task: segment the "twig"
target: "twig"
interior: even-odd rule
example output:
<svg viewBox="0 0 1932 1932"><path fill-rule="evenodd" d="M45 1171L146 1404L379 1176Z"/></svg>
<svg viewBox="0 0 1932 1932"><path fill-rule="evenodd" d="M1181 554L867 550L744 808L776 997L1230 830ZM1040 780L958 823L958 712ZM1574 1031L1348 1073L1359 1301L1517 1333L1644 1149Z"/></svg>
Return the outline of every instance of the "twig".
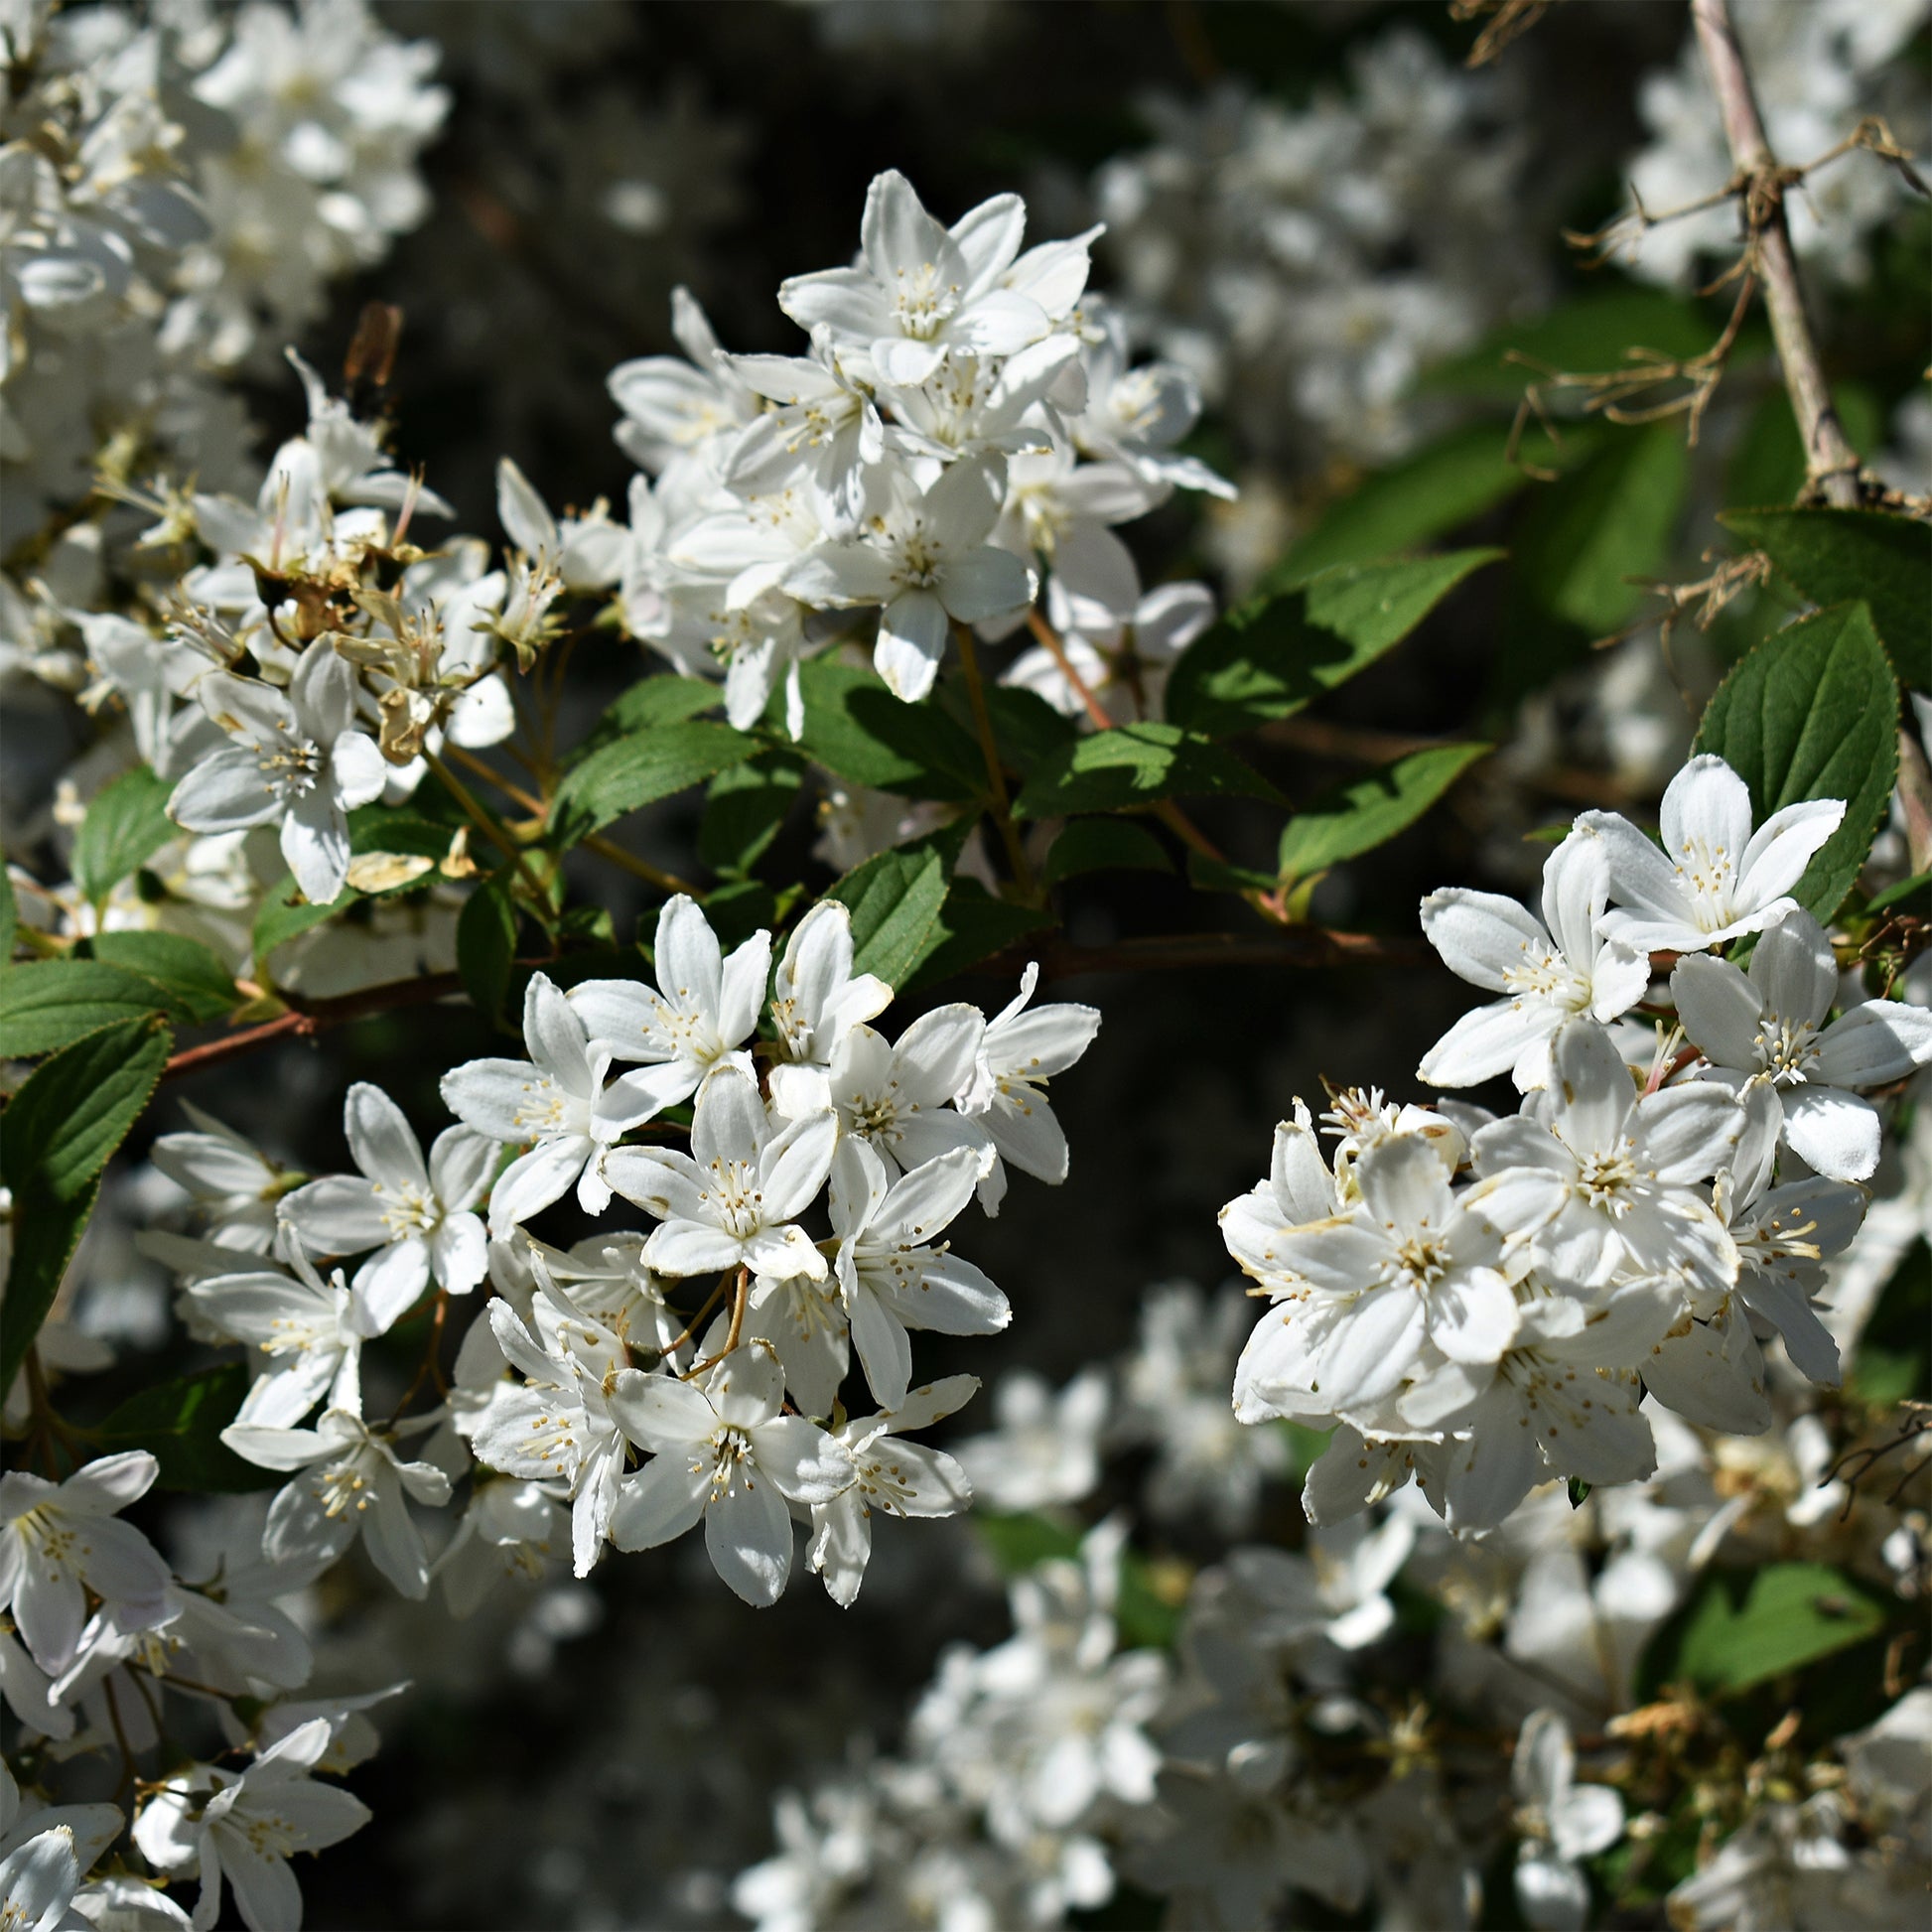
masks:
<svg viewBox="0 0 1932 1932"><path fill-rule="evenodd" d="M1856 507L1860 501L1859 461L1832 402L1805 306L1784 208L1788 178L1782 173L1765 134L1749 74L1726 0L1691 0L1694 29L1719 103L1732 160L1746 178L1744 209L1753 267L1763 284L1766 308L1807 459L1808 478L1834 506Z"/></svg>
<svg viewBox="0 0 1932 1932"><path fill-rule="evenodd" d="M1463 23L1488 15L1494 15L1481 30L1464 63L1471 69L1481 67L1494 59L1512 42L1533 28L1556 0L1450 0L1449 13L1452 20Z"/></svg>
<svg viewBox="0 0 1932 1932"><path fill-rule="evenodd" d="M1012 816L1010 797L986 697L970 624L956 623L954 627L967 688L986 771L993 814L1006 849L1016 885L1027 900L1035 900L1038 893L1021 836Z"/></svg>

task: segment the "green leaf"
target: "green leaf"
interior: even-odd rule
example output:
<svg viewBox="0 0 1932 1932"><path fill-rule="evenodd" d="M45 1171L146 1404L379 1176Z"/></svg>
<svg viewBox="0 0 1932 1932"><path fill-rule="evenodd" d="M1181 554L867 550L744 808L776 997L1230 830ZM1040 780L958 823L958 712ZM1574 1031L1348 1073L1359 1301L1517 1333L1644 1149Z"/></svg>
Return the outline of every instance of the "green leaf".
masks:
<svg viewBox="0 0 1932 1932"><path fill-rule="evenodd" d="M1472 742L1430 748L1401 758L1371 773L1327 791L1297 812L1283 830L1278 864L1283 879L1303 879L1374 849L1402 832L1434 804L1463 770L1492 748Z"/></svg>
<svg viewBox="0 0 1932 1932"><path fill-rule="evenodd" d="M1242 867L1189 850L1186 860L1187 879L1197 890L1243 896L1255 893L1273 893L1280 882L1275 876L1255 869Z"/></svg>
<svg viewBox="0 0 1932 1932"><path fill-rule="evenodd" d="M1196 731L1222 736L1294 714L1362 670L1411 633L1436 605L1470 574L1504 554L1496 549L1468 549L1432 557L1337 566L1289 591L1262 593L1228 612L1182 654L1170 679L1165 703L1170 719Z"/></svg>
<svg viewBox="0 0 1932 1932"><path fill-rule="evenodd" d="M643 806L695 786L758 752L759 741L720 722L688 720L648 727L629 736L610 742L575 765L566 775L556 794L551 824L565 843L571 843Z"/></svg>
<svg viewBox="0 0 1932 1932"><path fill-rule="evenodd" d="M4 973L11 960L18 933L18 908L13 887L3 859L0 859L0 974Z"/></svg>
<svg viewBox="0 0 1932 1932"><path fill-rule="evenodd" d="M728 950L735 948L760 927L770 929L776 922L776 897L769 886L755 878L728 883L707 895L704 901L704 912L722 947Z"/></svg>
<svg viewBox="0 0 1932 1932"><path fill-rule="evenodd" d="M361 896L347 888L333 901L320 904L305 899L291 875L287 875L280 884L265 894L252 927L251 946L256 963L264 966L278 947L354 904Z"/></svg>
<svg viewBox="0 0 1932 1932"><path fill-rule="evenodd" d="M281 1485L283 1474L246 1462L220 1441L220 1430L233 1421L250 1384L246 1364L235 1362L143 1389L108 1415L93 1432L96 1446L103 1453L145 1449L159 1463L158 1485L164 1489L210 1493L238 1493Z"/></svg>
<svg viewBox="0 0 1932 1932"><path fill-rule="evenodd" d="M1157 839L1145 827L1125 819L1094 817L1071 819L1061 829L1047 853L1041 874L1049 885L1079 875L1110 870L1173 871L1173 861Z"/></svg>
<svg viewBox="0 0 1932 1932"><path fill-rule="evenodd" d="M1508 429L1501 422L1483 422L1456 429L1409 458L1373 476L1349 495L1330 506L1312 529L1297 541L1265 580L1262 589L1290 589L1324 568L1389 556L1439 539L1531 485L1528 464L1542 470L1574 468L1603 443L1605 427L1592 422L1566 426L1559 443L1538 430L1523 437L1520 464L1506 460Z"/></svg>
<svg viewBox="0 0 1932 1932"><path fill-rule="evenodd" d="M1172 724L1142 722L1084 736L1041 764L1023 787L1012 808L1015 818L1037 818L1120 809L1177 796L1250 796L1279 801L1279 792L1258 772L1208 740Z"/></svg>
<svg viewBox="0 0 1932 1932"><path fill-rule="evenodd" d="M896 988L902 987L926 953L946 898L950 857L936 836L875 855L838 881L827 894L851 908L855 973L873 972Z"/></svg>
<svg viewBox="0 0 1932 1932"><path fill-rule="evenodd" d="M1497 683L1507 695L1535 689L1584 655L1592 641L1615 631L1640 612L1647 594L1636 578L1660 578L1668 567L1690 470L1682 425L1670 420L1638 429L1620 429L1580 467L1542 490L1530 503L1511 537L1512 568L1503 646L1497 665Z"/></svg>
<svg viewBox="0 0 1932 1932"><path fill-rule="evenodd" d="M1902 904L1917 896L1932 897L1932 871L1926 871L1896 882L1873 897L1864 907L1867 912L1875 912Z"/></svg>
<svg viewBox="0 0 1932 1932"><path fill-rule="evenodd" d="M1639 345L1662 356L1683 359L1708 350L1718 327L1701 306L1657 289L1629 283L1589 292L1530 318L1503 323L1469 350L1432 366L1417 386L1423 391L1477 396L1513 403L1539 375L1538 367L1583 373L1614 370L1626 364L1630 349ZM1509 359L1513 351L1529 362Z"/></svg>
<svg viewBox="0 0 1932 1932"><path fill-rule="evenodd" d="M1793 896L1820 919L1829 920L1857 879L1891 793L1896 773L1899 695L1888 659L1863 603L1835 606L1774 633L1735 666L1712 698L1699 729L1696 749L1722 756L1746 781L1758 825L1782 806L1810 799L1845 798L1846 818L1806 871Z"/></svg>
<svg viewBox="0 0 1932 1932"><path fill-rule="evenodd" d="M847 781L922 799L965 802L978 796L984 784L984 765L973 738L933 703L904 704L875 673L822 657L800 667L805 717L800 745L817 762Z"/></svg>
<svg viewBox="0 0 1932 1932"><path fill-rule="evenodd" d="M1780 381L1769 384L1750 416L1725 467L1725 498L1734 504L1790 505L1807 483L1806 454L1787 392ZM1885 411L1874 392L1863 383L1843 382L1832 385L1833 400L1853 448L1874 451L1884 443L1886 435Z"/></svg>
<svg viewBox="0 0 1932 1932"><path fill-rule="evenodd" d="M953 878L939 916L927 938L924 956L902 990L912 991L936 984L977 964L1031 934L1054 924L1051 916L1035 908L1013 904L992 897L976 879Z"/></svg>
<svg viewBox="0 0 1932 1932"><path fill-rule="evenodd" d="M784 754L766 753L721 771L711 783L698 839L698 853L704 864L720 874L745 873L770 845L799 795L802 774L796 762Z"/></svg>
<svg viewBox="0 0 1932 1932"><path fill-rule="evenodd" d="M1932 680L1932 525L1901 515L1877 510L1811 507L1805 508L1737 510L1722 513L1720 520L1747 546L1765 552L1777 572L1809 602L1823 607L1856 600L1863 601L1899 674L1922 689Z"/></svg>
<svg viewBox="0 0 1932 1932"><path fill-rule="evenodd" d="M492 1023L500 1017L515 952L518 918L508 884L512 875L507 868L480 885L466 901L459 916L457 934L457 968L467 994L479 1011Z"/></svg>
<svg viewBox="0 0 1932 1932"><path fill-rule="evenodd" d="M155 930L131 930L100 933L89 942L95 958L151 979L161 987L178 1019L200 1024L223 1018L243 1001L230 973L207 945L185 935Z"/></svg>
<svg viewBox="0 0 1932 1932"><path fill-rule="evenodd" d="M1662 1683L1686 1680L1715 1695L1740 1692L1820 1660L1869 1637L1883 1625L1884 1610L1863 1587L1835 1569L1817 1563L1791 1562L1750 1570L1709 1572L1680 1625L1666 1625L1660 1636L1675 1639L1657 1665Z"/></svg>
<svg viewBox="0 0 1932 1932"><path fill-rule="evenodd" d="M74 842L72 875L89 900L98 903L123 879L141 865L179 831L165 811L175 784L144 765L127 771L102 788L89 803Z"/></svg>
<svg viewBox="0 0 1932 1932"><path fill-rule="evenodd" d="M999 748L1005 758L1025 778L1042 761L1062 752L1080 734L1076 724L1032 690L994 684L985 693ZM973 766L976 774L984 771L982 758Z"/></svg>
<svg viewBox="0 0 1932 1932"><path fill-rule="evenodd" d="M20 1087L0 1117L0 1175L13 1193L14 1243L6 1287L4 1334L0 1334L0 1386L9 1387L47 1313L97 1195L101 1171L147 1104L172 1049L172 1035L158 1015L146 1015L105 1026L50 1057Z"/></svg>
<svg viewBox="0 0 1932 1932"><path fill-rule="evenodd" d="M682 722L723 703L723 686L695 678L662 674L646 676L626 689L605 710L598 723L567 762L574 763L607 745L655 726Z"/></svg>
<svg viewBox="0 0 1932 1932"><path fill-rule="evenodd" d="M358 857L383 853L441 861L450 851L457 826L406 808L372 805L359 808L347 815L351 855ZM364 887L357 889L368 894L371 889ZM380 890L401 890L395 887Z"/></svg>
<svg viewBox="0 0 1932 1932"><path fill-rule="evenodd" d="M105 1026L156 1012L175 1012L169 996L155 981L105 962L67 959L27 962L11 969L0 981L0 1059L33 1057L59 1049Z"/></svg>

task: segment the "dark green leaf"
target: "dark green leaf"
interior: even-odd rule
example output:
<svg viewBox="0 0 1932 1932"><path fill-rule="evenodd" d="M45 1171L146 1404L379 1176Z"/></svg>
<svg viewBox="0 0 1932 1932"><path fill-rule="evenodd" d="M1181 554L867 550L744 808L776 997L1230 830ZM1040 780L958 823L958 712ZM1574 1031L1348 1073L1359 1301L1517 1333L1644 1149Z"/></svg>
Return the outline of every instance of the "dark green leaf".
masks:
<svg viewBox="0 0 1932 1932"><path fill-rule="evenodd" d="M1206 739L1170 724L1143 722L1081 737L1037 768L1013 804L1015 818L1040 818L1084 812L1111 811L1178 796L1241 795L1280 800L1277 791L1260 773Z"/></svg>
<svg viewBox="0 0 1932 1932"><path fill-rule="evenodd" d="M1733 510L1720 518L1744 544L1767 554L1777 572L1811 603L1821 606L1863 600L1899 675L1922 689L1932 681L1932 526L1913 518L1876 510L1812 507L1805 508Z"/></svg>
<svg viewBox="0 0 1932 1932"><path fill-rule="evenodd" d="M1866 904L1866 912L1875 912L1905 903L1916 896L1932 896L1932 871L1927 871L1899 881L1874 896Z"/></svg>
<svg viewBox="0 0 1932 1932"><path fill-rule="evenodd" d="M151 930L102 932L89 942L95 958L153 980L161 987L178 1019L203 1024L223 1018L243 1001L230 973L207 945L182 934Z"/></svg>
<svg viewBox="0 0 1932 1932"><path fill-rule="evenodd" d="M354 904L361 896L347 888L333 901L319 905L304 898L291 874L265 895L254 921L251 940L253 955L259 965L264 965L279 946Z"/></svg>
<svg viewBox="0 0 1932 1932"><path fill-rule="evenodd" d="M800 667L805 706L801 747L812 759L846 781L919 798L961 802L976 797L984 785L984 763L973 738L934 704L904 704L872 672L820 657Z"/></svg>
<svg viewBox="0 0 1932 1932"><path fill-rule="evenodd" d="M1896 773L1899 695L1888 660L1863 604L1838 605L1774 633L1734 667L1710 701L1698 733L1697 750L1719 754L1747 781L1758 823L1785 805L1809 799L1842 798L1849 803L1844 822L1813 861L1795 891L1797 899L1822 920L1829 920L1857 879L1888 801Z"/></svg>
<svg viewBox="0 0 1932 1932"><path fill-rule="evenodd" d="M6 1287L4 1333L0 1335L0 1385L9 1388L51 1305L98 1192L100 1172L145 1107L172 1050L172 1034L158 1016L146 1015L110 1024L56 1053L30 1075L0 1116L0 1174L13 1194L13 1250Z"/></svg>
<svg viewBox="0 0 1932 1932"><path fill-rule="evenodd" d="M1494 549L1467 549L1439 556L1335 567L1287 592L1260 594L1228 612L1182 654L1170 679L1165 703L1170 718L1191 729L1219 737L1293 714L1361 671L1408 635L1449 592L1474 571L1504 554Z"/></svg>
<svg viewBox="0 0 1932 1932"><path fill-rule="evenodd" d="M705 915L723 947L730 951L761 927L769 929L775 924L776 898L770 888L760 881L750 879L724 885L707 896L704 902Z"/></svg>
<svg viewBox="0 0 1932 1932"><path fill-rule="evenodd" d="M1075 723L1032 690L994 684L985 694L1002 756L1025 777L1041 761L1061 752L1079 734ZM982 759L975 770L984 770Z"/></svg>
<svg viewBox="0 0 1932 1932"><path fill-rule="evenodd" d="M1841 1651L1875 1633L1885 1620L1881 1606L1861 1587L1839 1571L1820 1564L1796 1562L1749 1570L1709 1572L1681 1625L1665 1627L1676 1639L1674 1655L1660 1661L1661 1682L1686 1681L1715 1694L1740 1692Z"/></svg>
<svg viewBox="0 0 1932 1932"><path fill-rule="evenodd" d="M456 826L405 808L371 805L347 814L351 854L357 857L388 854L441 861L451 850ZM357 890L370 892L366 886Z"/></svg>
<svg viewBox="0 0 1932 1932"><path fill-rule="evenodd" d="M102 788L88 805L73 846L72 869L74 880L89 899L99 903L117 883L144 863L179 830L167 816L166 805L175 783L143 764L124 773Z"/></svg>
<svg viewBox="0 0 1932 1932"><path fill-rule="evenodd" d="M1069 820L1058 833L1045 859L1041 874L1048 885L1082 874L1111 870L1173 871L1173 861L1157 839L1143 826L1125 819L1094 817Z"/></svg>
<svg viewBox="0 0 1932 1932"><path fill-rule="evenodd" d="M838 881L827 894L851 908L855 973L873 972L896 988L902 987L925 954L946 897L950 856L935 839L929 838L876 855Z"/></svg>
<svg viewBox="0 0 1932 1932"><path fill-rule="evenodd" d="M800 793L801 770L787 755L767 753L727 768L711 781L697 848L702 862L717 873L745 873L768 847Z"/></svg>
<svg viewBox="0 0 1932 1932"><path fill-rule="evenodd" d="M175 1011L169 996L155 981L104 962L83 960L50 960L22 963L0 978L0 1058L31 1057L59 1049L99 1028L145 1014Z"/></svg>
<svg viewBox="0 0 1932 1932"><path fill-rule="evenodd" d="M10 963L18 932L18 909L14 891L4 861L0 859L0 974Z"/></svg>
<svg viewBox="0 0 1932 1932"><path fill-rule="evenodd" d="M1539 431L1524 437L1520 465L1506 459L1508 428L1501 422L1481 422L1457 429L1413 456L1376 475L1332 506L1266 577L1263 589L1290 589L1324 568L1383 557L1423 545L1457 530L1483 512L1531 485L1528 464L1544 470L1573 468L1603 442L1602 425L1582 423L1566 427L1558 444Z"/></svg>
<svg viewBox="0 0 1932 1932"><path fill-rule="evenodd" d="M581 747L568 761L574 763L605 746L654 726L678 723L723 704L722 685L678 675L649 675L630 686L608 707Z"/></svg>
<svg viewBox="0 0 1932 1932"><path fill-rule="evenodd" d="M509 886L511 875L506 868L479 886L466 901L459 917L457 935L457 966L466 992L477 1009L492 1023L500 1017L514 957L518 920Z"/></svg>
<svg viewBox="0 0 1932 1932"><path fill-rule="evenodd" d="M1283 879L1302 879L1372 850L1396 836L1422 815L1473 761L1492 749L1484 744L1452 744L1420 751L1326 792L1297 812L1283 831L1278 862Z"/></svg>
<svg viewBox="0 0 1932 1932"><path fill-rule="evenodd" d="M1197 890L1245 896L1254 893L1274 893L1279 882L1274 875L1210 858L1196 851L1188 851L1186 863L1187 875L1190 882Z"/></svg>
<svg viewBox="0 0 1932 1932"><path fill-rule="evenodd" d="M568 844L642 806L697 785L757 753L759 741L724 724L703 719L649 726L629 736L610 742L575 765L564 778L554 801L552 824L559 836Z"/></svg>
<svg viewBox="0 0 1932 1932"><path fill-rule="evenodd" d="M906 992L940 983L1053 923L1048 913L994 898L976 879L953 878L939 916L928 937L924 956L905 984Z"/></svg>
<svg viewBox="0 0 1932 1932"><path fill-rule="evenodd" d="M1733 504L1788 505L1805 489L1807 479L1806 455L1787 392L1781 382L1771 382L1752 413L1725 468L1725 497ZM1873 451L1885 441L1885 410L1872 390L1860 382L1834 383L1832 397L1853 448Z"/></svg>
<svg viewBox="0 0 1932 1932"><path fill-rule="evenodd" d="M220 1441L220 1430L233 1421L250 1384L246 1365L237 1362L143 1389L108 1415L95 1431L96 1446L103 1453L145 1449L157 1458L161 1488L206 1493L238 1493L281 1485L285 1475L244 1461Z"/></svg>
<svg viewBox="0 0 1932 1932"><path fill-rule="evenodd" d="M1591 641L1616 631L1640 611L1647 593L1634 579L1662 577L1668 567L1689 471L1682 425L1673 420L1617 432L1581 466L1534 496L1513 533L1510 595L1497 680L1510 695L1538 687L1587 653Z"/></svg>

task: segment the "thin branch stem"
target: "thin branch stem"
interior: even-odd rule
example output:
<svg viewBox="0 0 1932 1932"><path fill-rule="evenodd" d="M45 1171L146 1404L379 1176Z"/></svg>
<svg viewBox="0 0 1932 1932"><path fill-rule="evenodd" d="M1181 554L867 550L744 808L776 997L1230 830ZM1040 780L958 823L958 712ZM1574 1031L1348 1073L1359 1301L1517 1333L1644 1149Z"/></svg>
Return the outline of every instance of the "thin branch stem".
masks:
<svg viewBox="0 0 1932 1932"><path fill-rule="evenodd" d="M739 1344L744 1319L749 1300L750 1270L742 1265L737 1272L732 1312L726 1340L718 1352L693 1366L681 1379L689 1381L717 1366L729 1357Z"/></svg>
<svg viewBox="0 0 1932 1932"><path fill-rule="evenodd" d="M1856 507L1860 500L1859 462L1832 401L1805 304L1784 207L1787 180L1766 137L1748 69L1726 0L1691 0L1694 29L1720 109L1732 161L1747 178L1744 215L1779 358L1806 453L1808 476L1834 506Z"/></svg>
<svg viewBox="0 0 1932 1932"><path fill-rule="evenodd" d="M970 625L956 622L954 629L988 781L990 802L1017 887L1028 900L1036 899L1037 890L1021 834L1012 817L1011 802Z"/></svg>
<svg viewBox="0 0 1932 1932"><path fill-rule="evenodd" d="M536 905L548 904L548 894L528 866L526 852L475 796L439 756L424 753L430 768L456 799L466 815L508 858Z"/></svg>

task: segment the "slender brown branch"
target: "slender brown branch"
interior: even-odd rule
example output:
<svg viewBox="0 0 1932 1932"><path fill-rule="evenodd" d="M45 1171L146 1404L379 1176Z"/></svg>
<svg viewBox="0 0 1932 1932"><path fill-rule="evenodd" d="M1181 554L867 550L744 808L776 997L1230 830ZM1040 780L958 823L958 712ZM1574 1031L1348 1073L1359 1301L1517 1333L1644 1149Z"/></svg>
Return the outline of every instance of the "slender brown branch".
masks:
<svg viewBox="0 0 1932 1932"><path fill-rule="evenodd" d="M957 622L954 627L969 697L986 771L993 814L1006 849L1016 885L1024 897L1033 901L1038 895L1022 837L1012 816L1010 796L986 698L971 626Z"/></svg>
<svg viewBox="0 0 1932 1932"><path fill-rule="evenodd" d="M1721 112L1733 163L1749 178L1745 193L1746 223L1783 373L1806 453L1808 478L1834 506L1856 507L1860 500L1859 462L1832 401L1804 301L1784 207L1787 182L1766 137L1748 70L1726 0L1692 0L1693 25Z"/></svg>

